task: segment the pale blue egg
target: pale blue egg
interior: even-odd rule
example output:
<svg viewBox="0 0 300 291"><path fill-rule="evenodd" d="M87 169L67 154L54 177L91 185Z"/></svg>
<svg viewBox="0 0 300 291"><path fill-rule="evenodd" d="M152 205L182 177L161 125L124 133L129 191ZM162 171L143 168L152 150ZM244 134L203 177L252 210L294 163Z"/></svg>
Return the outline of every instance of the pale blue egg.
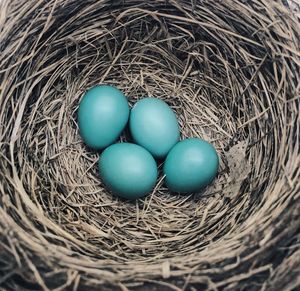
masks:
<svg viewBox="0 0 300 291"><path fill-rule="evenodd" d="M129 114L129 106L125 95L115 87L106 85L99 85L101 86L96 86L88 90L84 95L80 103L78 113L78 123L81 136L85 143L90 147L96 149L102 149L113 143L118 138L128 122Z"/></svg>
<svg viewBox="0 0 300 291"><path fill-rule="evenodd" d="M217 173L219 165L219 160L218 155L214 147L206 141L196 138L191 138L182 141L176 144L169 153L165 161L164 166L165 181L169 189L174 192L187 193L192 193L200 190L211 183Z"/></svg>
<svg viewBox="0 0 300 291"><path fill-rule="evenodd" d="M156 158L160 159L165 157L173 146L178 142L180 134L179 133L179 125L175 114L169 106L162 100L155 98L145 98L136 103L131 111L129 124L132 136L135 142L145 148Z"/></svg>
<svg viewBox="0 0 300 291"><path fill-rule="evenodd" d="M146 195L154 188L157 178L158 173L157 169L157 165L154 159L150 153L139 145L128 143L119 143L110 146L104 150L99 160L99 166L100 176L105 184L114 194L127 199L135 199Z"/></svg>

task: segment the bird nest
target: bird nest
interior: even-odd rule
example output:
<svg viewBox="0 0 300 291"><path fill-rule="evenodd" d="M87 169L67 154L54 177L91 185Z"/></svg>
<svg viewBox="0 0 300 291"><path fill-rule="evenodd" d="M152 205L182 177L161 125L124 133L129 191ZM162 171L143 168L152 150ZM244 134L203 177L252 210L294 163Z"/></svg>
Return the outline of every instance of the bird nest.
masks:
<svg viewBox="0 0 300 291"><path fill-rule="evenodd" d="M250 289L274 290L291 289L299 286L300 174L299 170L300 98L300 27L297 15L286 1L240 0L211 1L175 0L140 1L136 0L111 1L43 0L18 1L14 0L0 3L0 253L0 285L6 290L48 289L63 290L107 290L184 290ZM77 122L78 104L84 92L92 86L103 83L116 86L127 95L130 106L142 97L151 96L165 100L177 114L183 138L199 137L213 143L220 157L220 170L214 182L200 193L181 195L168 193L162 172L151 195L133 202L120 199L108 192L99 178L97 166L99 154L86 148L79 136ZM126 131L119 140L131 140Z"/></svg>

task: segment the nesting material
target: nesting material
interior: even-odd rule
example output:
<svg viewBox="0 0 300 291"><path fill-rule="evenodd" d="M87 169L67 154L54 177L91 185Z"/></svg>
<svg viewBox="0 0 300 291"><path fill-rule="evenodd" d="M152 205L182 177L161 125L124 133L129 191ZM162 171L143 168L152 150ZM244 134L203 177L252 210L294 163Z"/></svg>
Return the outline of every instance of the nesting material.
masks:
<svg viewBox="0 0 300 291"><path fill-rule="evenodd" d="M160 290L203 290L260 288L264 290L292 289L300 284L299 277L300 252L299 245L300 213L299 131L300 27L297 12L293 12L285 1L242 0L205 1L143 1L13 0L0 2L0 278L0 286L10 290L28 289L85 290L113 289ZM135 202L123 201L108 193L98 176L98 154L87 149L79 136L77 122L77 111L80 98L87 89L102 83L114 85L125 93L131 105L147 95L165 100L178 115L182 138L199 137L213 143L220 157L220 171L214 183L203 192L188 196L169 194L161 174L152 194ZM129 141L127 134L121 139Z"/></svg>

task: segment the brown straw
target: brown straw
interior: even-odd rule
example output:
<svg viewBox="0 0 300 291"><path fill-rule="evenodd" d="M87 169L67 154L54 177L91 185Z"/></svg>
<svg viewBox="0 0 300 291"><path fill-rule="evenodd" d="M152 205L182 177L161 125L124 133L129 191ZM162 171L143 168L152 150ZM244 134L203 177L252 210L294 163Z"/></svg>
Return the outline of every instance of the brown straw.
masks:
<svg viewBox="0 0 300 291"><path fill-rule="evenodd" d="M5 0L0 2L0 285L5 290L207 290L290 290L300 286L300 166L300 81L300 28L296 0L290 8L287 1L251 0L162 0L150 1L128 0ZM221 158L220 171L213 184L202 192L187 196L168 193L161 173L153 194L134 202L123 201L110 194L99 179L97 166L98 154L85 147L79 135L77 123L77 108L83 93L91 86L102 83L116 86L127 95L131 105L142 97L153 96L165 100L177 113L183 137L200 137L210 141L216 148ZM121 140L130 140L128 133L124 133Z"/></svg>

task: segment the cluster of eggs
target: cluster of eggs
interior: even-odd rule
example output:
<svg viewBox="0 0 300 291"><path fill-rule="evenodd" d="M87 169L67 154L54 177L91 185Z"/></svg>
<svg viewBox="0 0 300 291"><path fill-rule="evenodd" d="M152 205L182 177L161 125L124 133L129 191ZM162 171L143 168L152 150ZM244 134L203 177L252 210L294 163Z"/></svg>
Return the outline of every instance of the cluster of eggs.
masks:
<svg viewBox="0 0 300 291"><path fill-rule="evenodd" d="M179 125L175 113L164 101L156 98L146 98L139 100L130 111L126 96L114 86L100 85L92 88L85 93L80 103L78 113L78 123L81 136L85 143L91 148L98 150L103 150L99 159L99 172L104 184L115 194L126 199L134 199L144 196L153 190L157 181L158 173L156 160L164 161L163 170L167 187L173 192L186 193L197 192L209 184L215 177L218 169L219 161L216 151L210 143L198 138L192 138L179 141L180 136ZM130 132L135 143L113 143L117 140L128 123Z"/></svg>

